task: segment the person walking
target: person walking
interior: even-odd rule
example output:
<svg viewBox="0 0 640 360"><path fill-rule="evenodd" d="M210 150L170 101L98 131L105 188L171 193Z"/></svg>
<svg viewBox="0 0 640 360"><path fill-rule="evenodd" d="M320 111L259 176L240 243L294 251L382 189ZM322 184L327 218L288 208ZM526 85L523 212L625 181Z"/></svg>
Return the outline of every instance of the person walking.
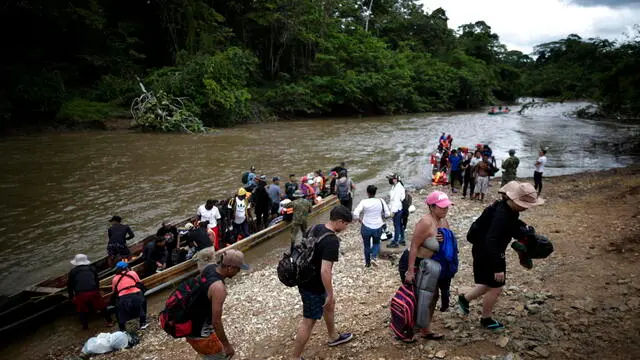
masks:
<svg viewBox="0 0 640 360"><path fill-rule="evenodd" d="M141 288L139 287L140 281L139 275L134 271L129 269L127 262L121 261L116 264L116 274L112 281L112 290L117 298L116 303L116 312L120 332L126 330L126 322L132 319L139 318L140 329L143 330L148 327L146 316L147 312L147 303Z"/></svg>
<svg viewBox="0 0 640 360"><path fill-rule="evenodd" d="M190 309L196 317L193 321L197 330L195 336L190 336L186 338L187 343L197 352L200 359L205 360L222 360L231 359L235 353L235 349L227 337L222 319L224 303L228 294L225 280L232 278L242 270L248 270L249 266L244 263L244 255L241 251L233 249L227 250L216 258L214 249L210 248L198 253L197 260L197 265L200 272L200 276L206 283L208 290L199 294L199 298L193 301L195 309Z"/></svg>
<svg viewBox="0 0 640 360"><path fill-rule="evenodd" d="M504 324L492 318L492 313L506 280L506 268L505 251L510 242L512 237L517 236L520 226L519 213L543 203L543 200L538 198L535 188L531 184L512 181L500 189L500 193L507 195L501 200L497 201L485 209L482 214L472 225L467 237L472 243L473 270L475 286L472 291L458 295L458 306L465 315L470 313L470 301L483 296L482 314L480 323L482 327L492 330L504 328Z"/></svg>
<svg viewBox="0 0 640 360"><path fill-rule="evenodd" d="M346 170L342 170L339 174L339 178L336 182L336 194L341 204L349 209L349 211L352 211L353 201L352 191L356 188L351 179L347 177L347 173Z"/></svg>
<svg viewBox="0 0 640 360"><path fill-rule="evenodd" d="M503 172L501 180L501 186L505 186L508 182L516 180L517 173L517 169L519 165L519 159L515 155L516 152L515 149L510 149L508 153L510 157L503 161L502 166Z"/></svg>
<svg viewBox="0 0 640 360"><path fill-rule="evenodd" d="M122 218L116 215L109 220L110 226L107 233L108 237L108 242L107 249L109 264L111 266L122 259L128 259L131 255L130 251L126 243L128 240L133 239L135 235L130 226L122 224Z"/></svg>
<svg viewBox="0 0 640 360"><path fill-rule="evenodd" d="M291 228L291 242L294 244L302 239L303 234L307 233L307 224L309 215L313 209L311 203L304 198L304 194L300 190L296 190L291 196L295 199L285 205L285 209L291 209L292 213Z"/></svg>
<svg viewBox="0 0 640 360"><path fill-rule="evenodd" d="M331 232L316 244L311 263L316 269L315 275L307 282L297 287L302 300L303 318L299 324L296 336L292 359L299 360L306 344L310 338L315 322L324 316L329 340L327 346L336 346L350 341L354 336L350 333L338 333L335 324L335 296L332 277L333 265L339 258L340 239L337 234L347 229L353 218L351 211L343 205L338 205L331 210L327 224L318 225L311 229L312 235L317 238Z"/></svg>
<svg viewBox="0 0 640 360"><path fill-rule="evenodd" d="M445 193L439 191L435 191L428 195L425 201L429 208L429 213L424 215L420 221L416 224L410 248L405 250L399 261L399 270L401 281L405 283L415 283L417 303L416 310L416 325L420 330L421 336L426 339L437 340L443 339L444 335L432 332L430 326L438 298L438 285L441 269L440 262L431 259L440 249L440 244L443 240L442 233L438 233L438 228L450 228L446 217L449 207L453 204Z"/></svg>
<svg viewBox="0 0 640 360"><path fill-rule="evenodd" d="M402 202L405 198L406 194L405 189L399 178L398 174L394 173L386 177L391 185L390 194L390 202L389 206L393 217L394 231L394 239L386 246L390 248L395 248L406 245L404 238L402 222L403 210Z"/></svg>
<svg viewBox="0 0 640 360"><path fill-rule="evenodd" d="M103 314L107 328L114 325L110 314L107 310L107 305L102 299L100 292L100 284L97 270L91 263L86 254L77 254L70 262L74 267L68 275L67 287L69 298L76 307L76 311L84 330L88 330L88 312L92 309Z"/></svg>
<svg viewBox="0 0 640 360"><path fill-rule="evenodd" d="M537 195L539 196L542 190L543 185L542 182L542 178L546 163L547 163L547 159L546 155L547 151L543 149L539 153L539 157L535 163L534 180L535 188L537 191Z"/></svg>
<svg viewBox="0 0 640 360"><path fill-rule="evenodd" d="M380 250L380 240L385 219L390 216L391 213L388 206L384 200L376 197L377 189L376 185L369 185L366 190L368 198L360 201L353 214L355 218L360 220L361 224L361 234L364 246L365 267L370 267L371 263L376 264L376 260Z"/></svg>

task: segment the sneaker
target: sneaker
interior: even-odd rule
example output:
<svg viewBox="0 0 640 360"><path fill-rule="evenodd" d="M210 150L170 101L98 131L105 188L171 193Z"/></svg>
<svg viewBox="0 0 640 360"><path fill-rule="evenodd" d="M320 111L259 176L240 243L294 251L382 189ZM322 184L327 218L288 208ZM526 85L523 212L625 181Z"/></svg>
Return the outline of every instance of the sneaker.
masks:
<svg viewBox="0 0 640 360"><path fill-rule="evenodd" d="M149 327L149 323L148 322L140 325L140 330L144 330L148 328Z"/></svg>
<svg viewBox="0 0 640 360"><path fill-rule="evenodd" d="M496 320L495 320L491 318L482 318L480 322L482 326L486 329L491 330L495 330L504 329L505 325Z"/></svg>
<svg viewBox="0 0 640 360"><path fill-rule="evenodd" d="M340 334L338 338L335 340L328 342L328 345L331 346L335 346L348 342L353 339L353 334L349 333L342 333L344 334Z"/></svg>
<svg viewBox="0 0 640 360"><path fill-rule="evenodd" d="M398 243L390 242L392 243L387 244L387 247L390 248L397 248L399 247Z"/></svg>
<svg viewBox="0 0 640 360"><path fill-rule="evenodd" d="M371 265L375 267L379 266L378 265L377 261L376 259L372 259L371 261Z"/></svg>
<svg viewBox="0 0 640 360"><path fill-rule="evenodd" d="M464 296L464 294L460 294L459 296L458 294L458 305L460 310L463 314L467 315L470 313L469 308L469 302Z"/></svg>

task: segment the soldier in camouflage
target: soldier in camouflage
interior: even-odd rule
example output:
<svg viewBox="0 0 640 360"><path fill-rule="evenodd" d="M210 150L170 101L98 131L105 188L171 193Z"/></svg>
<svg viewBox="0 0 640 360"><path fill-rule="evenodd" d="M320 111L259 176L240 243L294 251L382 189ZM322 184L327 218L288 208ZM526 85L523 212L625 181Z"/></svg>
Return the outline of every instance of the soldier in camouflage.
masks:
<svg viewBox="0 0 640 360"><path fill-rule="evenodd" d="M293 208L293 217L291 223L291 241L294 243L302 238L303 234L307 232L307 222L309 214L312 210L312 206L310 202L304 199L304 195L301 190L296 190L293 195L294 200L287 204L285 208Z"/></svg>
<svg viewBox="0 0 640 360"><path fill-rule="evenodd" d="M509 152L510 157L503 161L502 166L503 171L501 185L502 186L506 185L510 181L516 180L517 168L519 165L519 159L515 155L515 149L510 149Z"/></svg>

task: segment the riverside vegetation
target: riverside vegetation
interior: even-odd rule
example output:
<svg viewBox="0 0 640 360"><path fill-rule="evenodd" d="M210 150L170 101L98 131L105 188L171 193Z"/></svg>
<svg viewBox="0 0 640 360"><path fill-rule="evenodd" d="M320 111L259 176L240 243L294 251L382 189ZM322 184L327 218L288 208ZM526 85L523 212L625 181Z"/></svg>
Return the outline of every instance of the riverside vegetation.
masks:
<svg viewBox="0 0 640 360"><path fill-rule="evenodd" d="M466 24L455 30L448 28L446 11L440 8L428 14L416 0L264 0L250 1L156 0L113 3L105 0L36 0L9 2L0 15L7 37L0 75L3 80L0 86L0 130L47 125L87 126L114 117L129 116L132 101L142 95L136 76L141 76L146 87L160 99L138 123L144 128L165 131L203 131L205 127L222 127L260 119L331 115L386 114L472 109L525 96L593 99L604 111L638 118L640 111L640 33L638 26L619 43L601 39L583 39L576 35L535 47L533 56L507 49L485 21ZM12 31L18 24L29 24L29 31ZM179 111L165 106L180 103Z"/></svg>

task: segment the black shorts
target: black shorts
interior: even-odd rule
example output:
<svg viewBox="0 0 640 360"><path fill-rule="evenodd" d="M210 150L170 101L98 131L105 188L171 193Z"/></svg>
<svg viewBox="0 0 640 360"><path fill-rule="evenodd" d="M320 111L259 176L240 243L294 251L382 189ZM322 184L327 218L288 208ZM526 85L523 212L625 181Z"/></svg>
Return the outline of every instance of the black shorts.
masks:
<svg viewBox="0 0 640 360"><path fill-rule="evenodd" d="M497 282L495 279L495 274L489 261L488 257L479 250L477 250L474 248L472 252L473 256L473 266L474 280L475 284L485 285L491 288L499 288L504 286L504 283ZM505 283L506 281L506 270L505 272ZM506 262L503 267L506 269Z"/></svg>

